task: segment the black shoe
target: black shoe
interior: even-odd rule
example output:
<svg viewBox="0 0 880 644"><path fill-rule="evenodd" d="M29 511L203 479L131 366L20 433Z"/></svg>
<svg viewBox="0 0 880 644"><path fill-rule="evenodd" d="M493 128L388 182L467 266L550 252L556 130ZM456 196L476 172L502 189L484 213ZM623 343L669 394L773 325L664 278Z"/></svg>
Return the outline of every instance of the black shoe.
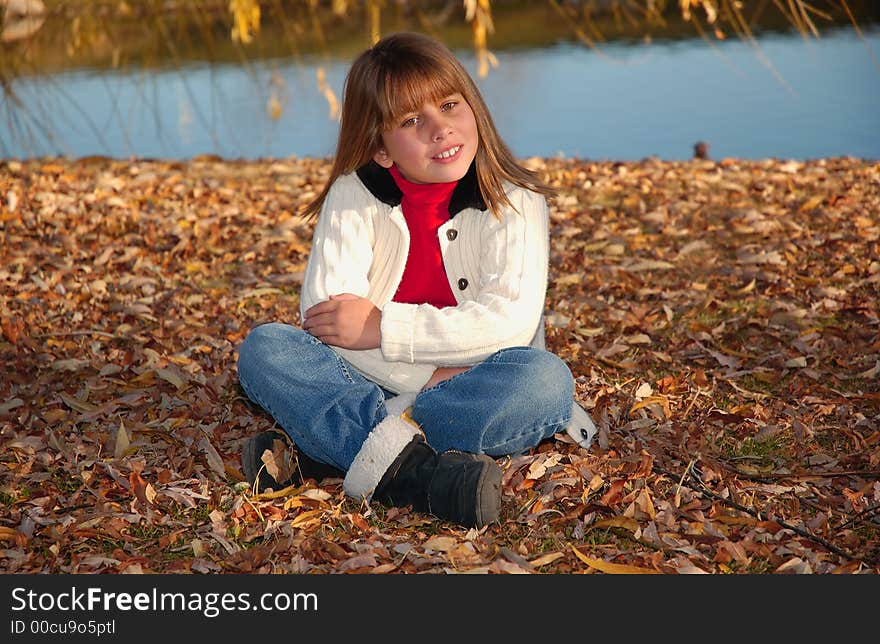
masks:
<svg viewBox="0 0 880 644"><path fill-rule="evenodd" d="M501 505L501 469L490 456L453 451L449 451L439 454L425 442L423 436L416 436L402 451L386 472L373 494L374 499L387 505L400 506L411 505L416 511L423 512L469 527L482 527L498 518Z"/></svg>
<svg viewBox="0 0 880 644"><path fill-rule="evenodd" d="M270 488L277 490L292 485L301 485L305 479L313 479L319 481L327 478L344 476L344 472L330 465L312 459L300 451L294 451L287 438L275 431L265 431L251 438L244 445L241 458L243 473L247 481L252 487L257 480L258 492ZM282 469L292 474L283 481L277 481L267 470L262 460L263 453L267 450L273 451L275 440L284 441L287 447L285 457L287 467Z"/></svg>

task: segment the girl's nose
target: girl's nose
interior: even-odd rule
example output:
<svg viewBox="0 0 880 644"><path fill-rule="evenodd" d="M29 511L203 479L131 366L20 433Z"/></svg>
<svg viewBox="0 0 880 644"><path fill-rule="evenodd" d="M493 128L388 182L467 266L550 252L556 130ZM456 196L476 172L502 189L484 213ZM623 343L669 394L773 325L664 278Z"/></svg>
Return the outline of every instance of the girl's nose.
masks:
<svg viewBox="0 0 880 644"><path fill-rule="evenodd" d="M435 142L441 141L448 136L452 131L452 127L444 117L437 117L434 123L432 123L432 140Z"/></svg>

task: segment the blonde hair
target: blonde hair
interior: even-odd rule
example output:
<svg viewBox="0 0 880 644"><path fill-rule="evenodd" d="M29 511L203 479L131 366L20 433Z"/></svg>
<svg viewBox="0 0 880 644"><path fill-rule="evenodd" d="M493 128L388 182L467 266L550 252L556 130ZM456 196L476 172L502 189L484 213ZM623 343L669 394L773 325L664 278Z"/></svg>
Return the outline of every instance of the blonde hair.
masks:
<svg viewBox="0 0 880 644"><path fill-rule="evenodd" d="M503 181L552 197L556 192L533 172L520 165L498 133L485 103L473 80L451 51L438 41L419 33L401 32L383 38L356 58L346 77L336 154L327 183L321 193L305 207L304 215L310 219L319 213L332 184L341 176L355 171L371 161L375 153L382 145L382 133L392 128L402 115L418 110L424 103L438 101L454 93L460 93L473 111L477 126L479 144L475 159L477 180L483 200L494 215L499 218L502 206L512 206L504 191Z"/></svg>

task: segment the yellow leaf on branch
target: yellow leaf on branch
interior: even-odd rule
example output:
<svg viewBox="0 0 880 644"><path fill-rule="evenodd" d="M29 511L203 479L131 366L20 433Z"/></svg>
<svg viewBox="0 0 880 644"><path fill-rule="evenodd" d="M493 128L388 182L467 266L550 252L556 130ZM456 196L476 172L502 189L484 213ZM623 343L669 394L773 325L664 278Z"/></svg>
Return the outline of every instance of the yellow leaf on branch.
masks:
<svg viewBox="0 0 880 644"><path fill-rule="evenodd" d="M327 82L325 72L323 67L319 67L316 73L318 89L324 96L328 103L329 111L329 118L332 120L337 118L340 113L339 103L334 92Z"/></svg>
<svg viewBox="0 0 880 644"><path fill-rule="evenodd" d="M229 7L230 11L233 15L233 26L231 32L232 40L246 44L253 40L253 35L259 32L260 20L260 8L257 0L230 0Z"/></svg>

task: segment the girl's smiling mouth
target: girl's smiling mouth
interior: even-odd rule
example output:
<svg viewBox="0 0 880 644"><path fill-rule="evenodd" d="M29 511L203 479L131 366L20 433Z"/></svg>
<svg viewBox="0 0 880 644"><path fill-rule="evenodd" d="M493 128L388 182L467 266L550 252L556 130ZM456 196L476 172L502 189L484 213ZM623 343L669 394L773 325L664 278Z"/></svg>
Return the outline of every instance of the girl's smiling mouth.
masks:
<svg viewBox="0 0 880 644"><path fill-rule="evenodd" d="M463 146L459 145L451 147L437 155L432 157L432 160L443 162L451 161L457 157L459 153Z"/></svg>

